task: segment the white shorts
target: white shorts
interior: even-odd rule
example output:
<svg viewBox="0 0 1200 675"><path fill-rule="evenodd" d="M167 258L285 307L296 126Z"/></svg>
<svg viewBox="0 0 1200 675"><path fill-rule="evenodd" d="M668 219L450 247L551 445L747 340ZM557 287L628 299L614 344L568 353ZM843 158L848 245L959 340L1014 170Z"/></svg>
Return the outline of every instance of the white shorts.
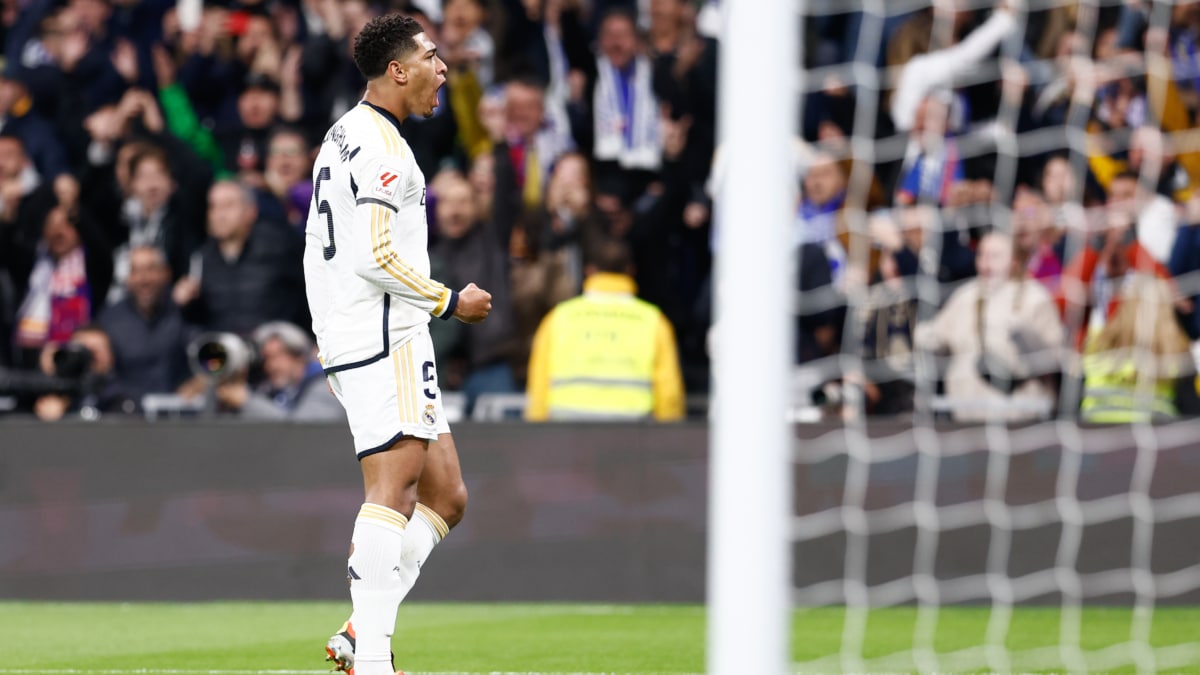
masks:
<svg viewBox="0 0 1200 675"><path fill-rule="evenodd" d="M329 374L328 378L334 393L346 410L356 452L359 458L387 449L405 435L436 441L439 434L449 432L437 379L433 346L428 331L423 331L393 350L388 356L369 364Z"/></svg>

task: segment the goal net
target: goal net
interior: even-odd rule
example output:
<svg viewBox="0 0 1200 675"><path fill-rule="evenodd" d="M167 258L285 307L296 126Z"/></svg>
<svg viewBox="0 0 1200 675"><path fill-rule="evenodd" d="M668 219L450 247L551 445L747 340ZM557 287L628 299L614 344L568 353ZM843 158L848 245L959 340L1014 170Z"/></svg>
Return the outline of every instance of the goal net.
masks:
<svg viewBox="0 0 1200 675"><path fill-rule="evenodd" d="M1181 0L804 0L797 3L799 118L793 133L796 211L789 233L797 271L790 419L790 599L801 626L808 612L838 622L841 629L793 638L791 668L798 672L1190 670L1200 668L1200 638L1194 607L1200 604L1200 442L1193 341L1200 336L1200 235L1200 123L1200 3ZM721 457L723 417L738 415L722 395L721 350L715 358L714 457ZM737 281L718 277L718 322L726 316L720 287ZM710 647L719 650L720 633L710 629ZM721 153L739 152L724 139Z"/></svg>

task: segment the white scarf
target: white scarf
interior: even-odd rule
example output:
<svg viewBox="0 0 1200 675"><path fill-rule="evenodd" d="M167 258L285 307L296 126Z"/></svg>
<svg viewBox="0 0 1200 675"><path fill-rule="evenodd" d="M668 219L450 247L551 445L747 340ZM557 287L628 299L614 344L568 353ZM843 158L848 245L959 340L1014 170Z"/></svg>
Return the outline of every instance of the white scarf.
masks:
<svg viewBox="0 0 1200 675"><path fill-rule="evenodd" d="M166 212L166 205L160 206L148 215L144 215L144 208L137 198L128 198L122 206L122 217L129 227L129 238L114 249L113 279L105 303L110 306L122 300L126 294L126 284L130 270L130 253L133 248L141 246L155 246L163 250L164 246L163 218Z"/></svg>
<svg viewBox="0 0 1200 675"><path fill-rule="evenodd" d="M622 168L633 169L658 170L661 164L661 140L659 131L658 106L652 90L652 68L648 59L642 56L636 57L629 92L632 99L630 119L627 119L618 84L619 75L610 61L603 56L598 59L598 79L594 93L595 137L594 156L600 160L616 160ZM628 125L632 125L631 144L627 145L625 131Z"/></svg>
<svg viewBox="0 0 1200 675"><path fill-rule="evenodd" d="M29 288L17 314L16 343L25 347L39 347L49 339L66 337L54 335L56 318L75 319L82 322L88 317L55 316L55 298L71 298L86 291L86 264L82 247L77 247L58 260L52 258L43 241L38 247L37 259L29 279Z"/></svg>

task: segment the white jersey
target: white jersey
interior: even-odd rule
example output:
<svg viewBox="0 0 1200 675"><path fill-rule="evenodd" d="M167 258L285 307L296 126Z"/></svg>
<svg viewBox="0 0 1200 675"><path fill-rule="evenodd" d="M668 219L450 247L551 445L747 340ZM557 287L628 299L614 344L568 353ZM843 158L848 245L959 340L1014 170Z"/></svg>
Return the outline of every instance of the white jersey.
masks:
<svg viewBox="0 0 1200 675"><path fill-rule="evenodd" d="M395 117L383 109L363 101L341 117L326 134L313 168L314 191L307 222L304 262L307 295L322 363L328 373L345 370L380 360L427 326L430 316L451 317L457 302L457 293L429 278L428 233L425 202L425 180L406 141L401 137Z"/></svg>

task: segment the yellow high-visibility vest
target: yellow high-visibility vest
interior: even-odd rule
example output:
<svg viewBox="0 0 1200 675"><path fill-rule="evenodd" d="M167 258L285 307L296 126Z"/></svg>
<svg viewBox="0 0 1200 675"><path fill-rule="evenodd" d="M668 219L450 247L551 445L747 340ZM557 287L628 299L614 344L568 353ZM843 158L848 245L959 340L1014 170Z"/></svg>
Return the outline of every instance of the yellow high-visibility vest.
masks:
<svg viewBox="0 0 1200 675"><path fill-rule="evenodd" d="M611 295L583 295L560 304L554 312L549 355L549 387L547 402L550 419L623 418L633 419L649 417L654 409L653 384L656 350L656 332L662 316L657 308L635 297Z"/></svg>
<svg viewBox="0 0 1200 675"><path fill-rule="evenodd" d="M1102 360L1101 355L1089 354L1084 356L1084 389L1080 409L1082 419L1087 422L1102 423L1120 423L1143 422L1173 418L1179 416L1174 401L1174 382L1169 379L1158 379L1149 387L1139 385L1139 375L1132 360L1117 364Z"/></svg>

